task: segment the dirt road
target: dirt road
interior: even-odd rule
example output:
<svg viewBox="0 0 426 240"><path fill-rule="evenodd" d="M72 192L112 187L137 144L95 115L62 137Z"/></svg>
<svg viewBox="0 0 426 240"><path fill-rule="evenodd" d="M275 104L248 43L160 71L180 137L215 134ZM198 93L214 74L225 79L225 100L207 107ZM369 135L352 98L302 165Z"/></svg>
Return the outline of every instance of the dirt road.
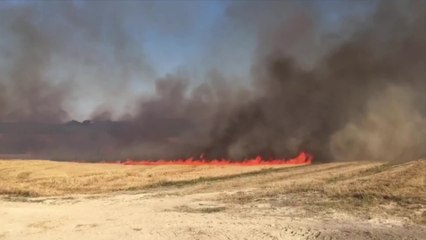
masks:
<svg viewBox="0 0 426 240"><path fill-rule="evenodd" d="M94 239L226 239L425 239L426 233L426 227L407 224L399 220L389 220L371 219L367 221L336 212L327 214L329 216L303 217L303 210L299 207L290 207L276 208L267 204L253 204L242 206L232 206L212 200L220 193L209 193L180 196L164 194L160 196L153 194L119 195L92 199L84 197L79 197L71 199L34 199L27 202L0 202L0 239Z"/></svg>
<svg viewBox="0 0 426 240"><path fill-rule="evenodd" d="M302 184L304 178L309 186L316 186L315 181L342 182L341 186L350 186L351 181L369 178L383 179L383 174L391 176L424 167L424 160L410 164L392 166L388 168L376 163L353 163L317 165L293 169L274 169L254 174L243 173L230 177L207 179L200 181L180 182L143 190L84 195L69 194L47 197L4 196L0 202L0 240L53 239L194 239L426 239L426 226L420 222L426 208L422 203L422 192L417 191L420 201L410 200L410 205L402 205L397 201L392 199L378 202L371 201L365 206L354 200L346 203L343 197L339 200L323 194ZM296 180L298 187L296 191L288 191ZM368 192L368 184L362 188ZM411 180L417 176L411 173ZM419 218L411 217L417 213ZM422 172L420 178L424 177Z"/></svg>

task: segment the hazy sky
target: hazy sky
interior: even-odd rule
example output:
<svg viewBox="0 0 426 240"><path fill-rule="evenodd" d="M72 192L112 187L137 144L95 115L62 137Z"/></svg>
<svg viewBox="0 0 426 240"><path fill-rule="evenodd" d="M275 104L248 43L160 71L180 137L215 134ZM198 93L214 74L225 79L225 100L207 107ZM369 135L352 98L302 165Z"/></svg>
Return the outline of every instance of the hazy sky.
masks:
<svg viewBox="0 0 426 240"><path fill-rule="evenodd" d="M118 125L110 122L103 126L125 126L90 135L76 135L86 140L70 147L70 153L86 148L91 153L101 147L106 155L109 149L115 149L117 155L140 154L154 158L188 156L195 153L205 153L212 157L230 157L240 159L258 154L288 156L305 149L324 159L367 159L382 158L385 151L388 159L412 158L424 155L425 117L425 103L424 76L425 37L424 33L425 11L422 1L374 0L302 0L264 1L259 0L211 1L205 0L177 1L64 0L22 1L0 0L0 122L38 122L61 123L72 120L119 121ZM18 138L17 147L32 145L24 138ZM57 140L47 139L46 149L57 149L51 147ZM69 146L65 138L62 146Z"/></svg>
<svg viewBox="0 0 426 240"><path fill-rule="evenodd" d="M266 26L285 23L294 13L295 9L308 9L317 13L317 23L324 32L331 34L342 26L343 20L369 13L374 7L375 1L354 2L330 1L288 1L277 9L273 9L277 1L177 1L26 1L6 0L0 2L0 44L0 69L7 73L7 68L14 64L12 60L15 53L11 50L22 38L21 33L13 30L14 22L25 19L48 48L48 61L43 65L42 76L45 80L57 84L65 84L76 89L67 98L65 109L70 112L73 118L82 120L88 117L98 106L107 106L116 110L117 114L124 114L130 108L133 100L143 95L152 93L155 80L170 74L180 74L192 83L204 82L209 72L216 71L229 81L241 82L250 81L250 70L253 56L258 46L258 35L263 33L263 25L258 22L269 22ZM317 56L321 43L315 43L315 39L310 39L315 47L307 50L308 54L299 57L309 63L315 60L312 56ZM240 8L254 8L250 15L239 13ZM0 75L0 82L5 81L8 77ZM18 50L24 48L17 46Z"/></svg>

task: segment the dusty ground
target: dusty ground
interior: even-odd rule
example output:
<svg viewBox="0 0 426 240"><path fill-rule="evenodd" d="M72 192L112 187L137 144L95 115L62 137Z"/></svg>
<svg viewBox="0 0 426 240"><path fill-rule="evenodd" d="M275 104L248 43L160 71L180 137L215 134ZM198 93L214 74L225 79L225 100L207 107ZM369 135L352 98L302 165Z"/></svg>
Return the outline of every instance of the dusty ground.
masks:
<svg viewBox="0 0 426 240"><path fill-rule="evenodd" d="M238 239L426 239L426 160L420 160L402 164L359 162L321 164L289 168L242 167L152 167L63 163L40 161L0 161L0 239Z"/></svg>

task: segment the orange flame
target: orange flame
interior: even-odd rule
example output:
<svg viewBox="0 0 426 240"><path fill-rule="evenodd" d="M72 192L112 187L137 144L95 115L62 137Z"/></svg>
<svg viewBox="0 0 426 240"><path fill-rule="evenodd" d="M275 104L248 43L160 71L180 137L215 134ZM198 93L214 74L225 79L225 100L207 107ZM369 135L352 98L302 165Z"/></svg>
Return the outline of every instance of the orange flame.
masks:
<svg viewBox="0 0 426 240"><path fill-rule="evenodd" d="M117 162L118 164L129 165L147 165L151 166L166 165L180 165L199 166L203 165L212 166L222 166L226 165L237 166L248 166L271 165L304 165L311 164L313 160L313 156L305 152L301 152L297 157L290 159L283 159L265 160L258 156L254 159L250 159L238 162L224 159L205 160L203 153L198 159L190 158L186 159L168 160L161 160L155 161L143 160L135 161L129 159L123 162Z"/></svg>

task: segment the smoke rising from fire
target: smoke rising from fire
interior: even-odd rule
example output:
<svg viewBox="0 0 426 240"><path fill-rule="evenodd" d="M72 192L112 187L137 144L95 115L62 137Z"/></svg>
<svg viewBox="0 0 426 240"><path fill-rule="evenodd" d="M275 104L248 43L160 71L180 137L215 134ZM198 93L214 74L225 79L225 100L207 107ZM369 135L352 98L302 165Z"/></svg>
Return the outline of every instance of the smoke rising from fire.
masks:
<svg viewBox="0 0 426 240"><path fill-rule="evenodd" d="M266 158L293 156L302 151L308 151L321 161L370 159L381 160L408 160L426 156L426 35L424 25L426 21L426 7L419 1L397 2L381 1L374 8L376 12L360 17L346 18L337 31L330 33L319 22L320 15L314 2L253 2L231 3L227 10L227 24L243 30L247 34L234 35L257 38L257 45L252 63L248 81L233 82L233 78L217 69L210 71L206 66L187 66L207 71L204 81L193 82L185 73L171 73L155 80L154 94L146 95L133 91L134 77L152 79L157 75L142 50L135 46L134 38L127 34L123 22L134 20L130 11L136 7L131 4L116 11L116 7L106 4L101 7L89 4L81 9L69 3L51 5L42 9L59 12L55 15L63 25L46 24L40 14L40 6L10 7L0 10L0 30L6 34L0 41L0 67L0 154L30 154L57 159L86 159L149 158L154 159L187 157L204 153L207 158L225 158L238 159L251 158L259 154ZM101 102L92 110L91 121L70 123L75 98L91 96ZM190 20L174 26L160 21L156 26L166 32L185 28ZM185 11L171 12L179 19L185 16ZM216 37L225 39L230 29L226 29ZM70 70L60 74L55 70L69 66ZM219 60L227 57L227 53L215 55ZM208 46L215 50L219 46ZM102 59L111 56L107 62Z"/></svg>

